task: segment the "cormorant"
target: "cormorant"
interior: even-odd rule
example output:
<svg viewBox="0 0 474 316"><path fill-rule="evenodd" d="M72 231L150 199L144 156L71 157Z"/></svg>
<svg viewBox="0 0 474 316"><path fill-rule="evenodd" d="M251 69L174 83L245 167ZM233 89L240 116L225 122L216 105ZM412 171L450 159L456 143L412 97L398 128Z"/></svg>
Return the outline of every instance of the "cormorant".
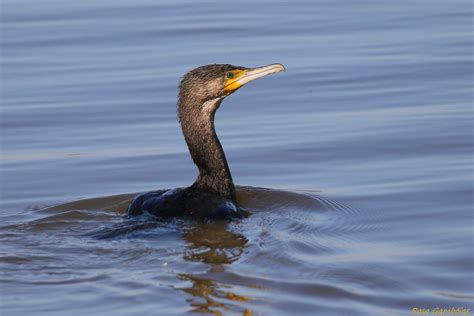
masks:
<svg viewBox="0 0 474 316"><path fill-rule="evenodd" d="M162 218L184 216L198 219L223 219L240 218L246 213L237 206L235 188L223 149L215 132L214 123L215 112L219 107L224 98L228 96L247 83L254 80L270 74L285 71L284 65L276 64L255 68L248 68L226 64L213 64L199 67L188 72L183 78L179 87L178 107L177 112L186 143L192 158L199 170L199 174L195 182L190 187L156 191L141 194L134 198L128 208L128 216L140 215L146 213Z"/></svg>

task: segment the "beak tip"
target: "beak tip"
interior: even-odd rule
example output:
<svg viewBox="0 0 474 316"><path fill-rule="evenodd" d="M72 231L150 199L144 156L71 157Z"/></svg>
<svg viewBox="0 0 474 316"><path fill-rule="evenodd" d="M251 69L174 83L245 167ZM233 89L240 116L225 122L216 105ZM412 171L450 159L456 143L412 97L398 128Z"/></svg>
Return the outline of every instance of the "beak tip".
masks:
<svg viewBox="0 0 474 316"><path fill-rule="evenodd" d="M280 63L277 63L273 65L280 67L280 72L286 72L286 67L284 65Z"/></svg>

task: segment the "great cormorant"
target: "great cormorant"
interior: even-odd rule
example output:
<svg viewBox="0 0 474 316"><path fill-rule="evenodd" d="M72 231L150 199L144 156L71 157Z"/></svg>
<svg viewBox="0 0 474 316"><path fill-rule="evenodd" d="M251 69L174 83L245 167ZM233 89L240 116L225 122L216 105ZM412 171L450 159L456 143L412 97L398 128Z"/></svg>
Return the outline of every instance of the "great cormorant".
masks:
<svg viewBox="0 0 474 316"><path fill-rule="evenodd" d="M128 208L128 215L133 216L148 213L161 218L182 216L200 219L226 219L242 217L245 212L238 207L234 185L224 152L216 134L214 126L215 113L224 98L231 94L247 83L267 75L286 70L282 64L276 64L255 68L248 68L226 64L213 64L199 67L188 72L182 79L179 89L178 108L177 112L186 143L192 158L199 170L199 174L196 180L190 187L167 190L155 191L141 194L134 198Z"/></svg>

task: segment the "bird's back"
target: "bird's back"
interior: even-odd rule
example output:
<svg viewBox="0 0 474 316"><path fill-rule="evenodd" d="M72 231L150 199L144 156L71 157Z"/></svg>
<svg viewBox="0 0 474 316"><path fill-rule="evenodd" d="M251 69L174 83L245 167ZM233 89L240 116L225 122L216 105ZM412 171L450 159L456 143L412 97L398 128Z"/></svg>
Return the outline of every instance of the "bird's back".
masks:
<svg viewBox="0 0 474 316"><path fill-rule="evenodd" d="M223 219L240 218L245 215L243 211L238 209L236 205L231 201L216 194L193 187L181 188L148 192L139 195L133 200L128 209L128 216L136 216L144 214L150 214L159 218L184 217L199 219Z"/></svg>

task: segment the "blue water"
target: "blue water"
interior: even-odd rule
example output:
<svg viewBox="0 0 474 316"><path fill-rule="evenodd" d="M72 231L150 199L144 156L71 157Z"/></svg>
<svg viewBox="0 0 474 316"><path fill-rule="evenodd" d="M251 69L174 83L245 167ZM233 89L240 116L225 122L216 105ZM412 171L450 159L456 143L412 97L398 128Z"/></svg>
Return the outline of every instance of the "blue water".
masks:
<svg viewBox="0 0 474 316"><path fill-rule="evenodd" d="M473 161L474 138L473 103L474 64L473 7L471 1L246 1L232 2L202 1L40 1L20 0L1 2L1 119L0 312L4 315L81 315L178 314L195 313L274 315L408 315L413 308L474 308ZM216 115L216 127L236 184L274 190L240 189L241 199L256 210L246 221L225 225L172 222L115 238L95 239L88 233L116 225L128 225L121 215L134 192L190 185L197 175L176 119L176 99L179 80L188 70L204 64L225 63L253 67L277 62L286 65L287 72L250 83L226 99ZM43 208L73 202L57 208Z"/></svg>

